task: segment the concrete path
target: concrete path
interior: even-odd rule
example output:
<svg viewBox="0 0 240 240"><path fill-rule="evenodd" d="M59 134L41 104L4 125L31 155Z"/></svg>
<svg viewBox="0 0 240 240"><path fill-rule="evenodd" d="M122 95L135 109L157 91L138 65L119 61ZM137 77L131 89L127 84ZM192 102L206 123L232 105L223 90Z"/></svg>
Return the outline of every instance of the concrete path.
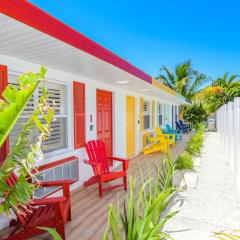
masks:
<svg viewBox="0 0 240 240"><path fill-rule="evenodd" d="M175 199L174 204L170 207L172 211L179 208L180 212L172 219L168 223L165 228L165 231L168 230L173 238L177 240L200 240L217 239L213 237L213 233L217 231L222 231L228 229L240 229L240 212L237 206L237 198L234 187L234 180L230 170L226 163L226 158L223 153L221 144L218 133L208 132L205 136L205 141L201 158L196 161L195 173L193 173L193 178L197 177L198 180L195 188L190 187L185 191L178 194L179 196Z"/></svg>

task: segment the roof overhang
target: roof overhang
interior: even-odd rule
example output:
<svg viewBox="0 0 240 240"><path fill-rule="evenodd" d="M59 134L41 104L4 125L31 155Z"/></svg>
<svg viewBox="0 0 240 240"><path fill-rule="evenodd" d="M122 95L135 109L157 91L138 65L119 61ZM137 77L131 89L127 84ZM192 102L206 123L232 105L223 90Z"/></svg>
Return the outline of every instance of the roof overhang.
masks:
<svg viewBox="0 0 240 240"><path fill-rule="evenodd" d="M120 87L124 89L141 93L145 95L154 96L178 104L185 104L186 100L180 97L171 89L155 80L150 76L108 50L59 21L27 1L19 0L2 0L0 6L0 54L6 55L49 67L55 69L59 70L104 83Z"/></svg>
<svg viewBox="0 0 240 240"><path fill-rule="evenodd" d="M54 38L66 43L91 55L123 70L147 82L151 83L151 76L144 72L105 48L70 27L53 17L36 6L27 1L23 0L1 0L0 8L0 12L10 17L44 33Z"/></svg>

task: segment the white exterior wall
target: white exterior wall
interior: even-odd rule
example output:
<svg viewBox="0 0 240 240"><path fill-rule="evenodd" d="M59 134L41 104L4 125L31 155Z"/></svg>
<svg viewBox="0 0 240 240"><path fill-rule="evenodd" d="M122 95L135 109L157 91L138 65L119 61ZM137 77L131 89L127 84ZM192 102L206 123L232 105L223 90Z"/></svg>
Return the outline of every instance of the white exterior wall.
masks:
<svg viewBox="0 0 240 240"><path fill-rule="evenodd" d="M72 82L77 81L85 83L86 123L86 140L96 139L96 90L101 89L113 92L113 155L124 158L126 157L126 95L133 96L136 98L136 109L135 107L136 115L136 134L135 147L136 145L135 153L137 154L142 151L142 132L140 131L140 127L138 123L139 119L139 98L140 96L152 103L153 98L136 92L126 90L121 88L95 81L91 79L87 79L80 76L49 68L47 66L47 78L51 81L55 81L63 83L67 85L67 105L69 117L67 122L68 148L60 151L55 151L54 153L46 154L44 160L38 164L42 165L72 156L77 156L79 160L79 181L71 186L72 190L81 186L83 182L93 175L91 167L83 163L83 160L88 158L83 147L78 150L74 150L74 132L73 101L73 94ZM40 65L25 61L15 58L0 54L0 63L8 66L8 70L9 74L15 74L19 75L25 72L33 71L34 72L38 72L40 68ZM162 104L166 103L170 106L171 102L159 98L154 98L156 103L158 102ZM5 218L0 217L0 229L6 226L7 222ZM93 131L90 131L90 115L92 115L94 126ZM157 119L157 108L155 111L155 116ZM164 109L162 109L163 113L164 114ZM150 109L152 110L152 105ZM168 118L169 120L170 113ZM157 104L155 104L156 108ZM163 119L164 122L164 115Z"/></svg>
<svg viewBox="0 0 240 240"><path fill-rule="evenodd" d="M67 104L69 116L68 123L68 149L63 150L52 153L46 155L44 161L40 163L41 165L74 155L79 156L79 169L80 181L73 186L73 189L81 185L88 177L92 175L92 171L90 167L83 163L83 159L87 158L84 149L74 150L74 136L74 123L73 112L72 81L85 82L86 100L86 140L96 139L96 90L99 89L110 91L113 93L113 152L116 156L126 158L126 97L127 95L136 97L136 150L136 154L140 153L142 149L142 132L140 131L140 127L138 123L139 119L139 100L140 96L152 103L153 98L150 97L144 94L126 90L121 88L84 78L80 76L49 68L47 66L47 77L50 81L54 80L63 83L67 84L67 91L68 95ZM19 75L24 72L31 71L36 72L40 70L40 65L14 58L4 55L0 55L0 63L8 66L9 74L13 73ZM163 104L165 103L169 105L168 110L168 122L171 122L171 102L159 98L154 98L156 103L158 102ZM92 115L94 126L94 130L90 132L90 115ZM157 111L155 111L155 116L157 119ZM151 109L151 115L152 113L152 106Z"/></svg>

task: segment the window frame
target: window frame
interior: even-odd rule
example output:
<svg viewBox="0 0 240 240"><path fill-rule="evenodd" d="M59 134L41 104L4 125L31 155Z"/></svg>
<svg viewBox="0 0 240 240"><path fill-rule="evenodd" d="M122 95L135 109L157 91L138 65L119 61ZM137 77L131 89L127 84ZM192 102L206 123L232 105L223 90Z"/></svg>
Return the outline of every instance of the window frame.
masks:
<svg viewBox="0 0 240 240"><path fill-rule="evenodd" d="M152 119L152 115L151 108L152 104L150 100L144 100L143 103L143 130L144 130L146 131L151 129L152 125L151 121ZM149 127L145 128L145 116L149 116ZM145 107L146 102L148 105L148 112L150 113L146 114Z"/></svg>
<svg viewBox="0 0 240 240"><path fill-rule="evenodd" d="M66 118L66 130L65 128L66 134L66 147L59 149L54 150L49 152L45 152L44 155L45 162L57 156L70 152L72 152L73 148L73 142L71 138L72 133L70 132L71 120L71 113L72 115L71 106L71 101L70 103L71 98L71 94L70 83L52 78L47 76L47 83L63 85L65 88L65 98L64 100L65 104L66 114L59 114L58 117L61 118ZM8 84L11 84L11 77L15 77L16 80L23 72L9 70L8 74L9 80ZM21 117L21 119L26 119L29 117L26 115ZM37 93L37 89L34 93L36 97ZM34 100L34 104L37 102L35 97ZM46 82L46 81L43 81L43 83Z"/></svg>
<svg viewBox="0 0 240 240"><path fill-rule="evenodd" d="M162 127L163 123L163 103L158 102L158 107L157 111L158 109L158 115L157 113L158 117L158 127ZM161 115L161 120L162 120L160 125L160 123L159 119L160 120L159 116L160 117Z"/></svg>

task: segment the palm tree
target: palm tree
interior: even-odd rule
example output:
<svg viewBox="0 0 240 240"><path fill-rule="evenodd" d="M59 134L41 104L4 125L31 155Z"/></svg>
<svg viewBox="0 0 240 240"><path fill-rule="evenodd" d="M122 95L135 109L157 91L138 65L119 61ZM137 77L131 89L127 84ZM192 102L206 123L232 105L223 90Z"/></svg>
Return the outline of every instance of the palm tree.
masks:
<svg viewBox="0 0 240 240"><path fill-rule="evenodd" d="M229 101L232 101L234 97L239 96L240 96L240 80L238 75L231 75L230 77L228 72L226 72L222 77L218 78L213 82L213 86L219 86L223 88L224 90L224 99L223 99L225 103Z"/></svg>
<svg viewBox="0 0 240 240"><path fill-rule="evenodd" d="M202 74L192 68L192 62L189 60L181 64L179 64L175 67L175 71L173 72L163 65L160 69L160 71L164 73L162 74L158 74L160 75L155 78L162 82L166 85L182 95L187 98L191 99L194 95L199 89L207 78L205 74Z"/></svg>

